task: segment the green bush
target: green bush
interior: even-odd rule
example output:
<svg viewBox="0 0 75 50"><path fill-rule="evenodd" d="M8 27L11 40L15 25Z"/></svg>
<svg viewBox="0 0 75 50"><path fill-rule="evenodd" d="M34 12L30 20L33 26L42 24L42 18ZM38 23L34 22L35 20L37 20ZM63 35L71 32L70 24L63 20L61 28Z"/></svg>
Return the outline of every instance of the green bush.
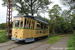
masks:
<svg viewBox="0 0 75 50"><path fill-rule="evenodd" d="M70 48L66 50L75 50L75 31L74 34L69 38L67 47Z"/></svg>
<svg viewBox="0 0 75 50"><path fill-rule="evenodd" d="M5 35L4 33L0 38L0 43L3 43L9 41L9 40Z"/></svg>
<svg viewBox="0 0 75 50"><path fill-rule="evenodd" d="M5 33L5 30L0 30L0 43L3 43L8 41L10 40L6 37Z"/></svg>

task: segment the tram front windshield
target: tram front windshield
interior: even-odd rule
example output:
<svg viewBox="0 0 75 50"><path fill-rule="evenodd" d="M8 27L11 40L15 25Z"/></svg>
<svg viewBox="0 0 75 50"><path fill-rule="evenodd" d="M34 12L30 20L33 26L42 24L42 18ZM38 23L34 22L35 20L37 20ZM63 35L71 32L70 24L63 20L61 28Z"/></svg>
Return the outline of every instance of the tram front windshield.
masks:
<svg viewBox="0 0 75 50"><path fill-rule="evenodd" d="M21 21L15 21L15 27L19 27L19 22Z"/></svg>
<svg viewBox="0 0 75 50"><path fill-rule="evenodd" d="M22 17L20 21L20 18L15 18L14 22L13 23L13 27L23 27L23 19Z"/></svg>

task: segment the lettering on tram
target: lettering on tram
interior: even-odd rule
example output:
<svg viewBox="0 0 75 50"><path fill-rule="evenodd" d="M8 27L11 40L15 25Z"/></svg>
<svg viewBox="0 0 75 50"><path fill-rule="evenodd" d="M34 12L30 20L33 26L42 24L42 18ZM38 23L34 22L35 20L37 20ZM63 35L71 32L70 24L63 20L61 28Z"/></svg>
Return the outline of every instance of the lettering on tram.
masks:
<svg viewBox="0 0 75 50"><path fill-rule="evenodd" d="M30 42L34 41L39 38L42 37L48 37L49 35L49 26L47 22L42 19L36 18L38 17L28 16L15 16L13 22L12 36L11 39L15 41L21 41Z"/></svg>

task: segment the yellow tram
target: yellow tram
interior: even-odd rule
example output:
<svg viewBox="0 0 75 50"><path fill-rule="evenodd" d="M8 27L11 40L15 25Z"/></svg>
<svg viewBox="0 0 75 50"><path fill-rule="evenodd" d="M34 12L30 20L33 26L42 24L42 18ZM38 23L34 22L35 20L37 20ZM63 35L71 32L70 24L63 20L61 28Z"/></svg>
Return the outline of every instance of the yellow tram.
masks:
<svg viewBox="0 0 75 50"><path fill-rule="evenodd" d="M40 37L49 36L49 26L47 22L43 20L36 17L28 16L15 16L13 22L12 35L11 39L17 41L23 41L28 42L35 41L35 39Z"/></svg>

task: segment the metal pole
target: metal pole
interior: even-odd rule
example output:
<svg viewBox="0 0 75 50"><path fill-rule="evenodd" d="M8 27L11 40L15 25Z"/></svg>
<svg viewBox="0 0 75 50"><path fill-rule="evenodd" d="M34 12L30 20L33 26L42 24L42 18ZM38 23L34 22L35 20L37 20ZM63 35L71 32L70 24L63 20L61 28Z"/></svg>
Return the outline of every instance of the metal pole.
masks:
<svg viewBox="0 0 75 50"><path fill-rule="evenodd" d="M8 29L6 30L9 33L7 35L8 38L10 38L10 27L11 27L10 22L12 22L12 10L11 10L13 8L11 7L11 0L7 0L8 2L7 2L6 29ZM10 20L11 20L11 21ZM8 30L8 31L7 30Z"/></svg>
<svg viewBox="0 0 75 50"><path fill-rule="evenodd" d="M55 33L55 28L54 17L53 18L53 33Z"/></svg>
<svg viewBox="0 0 75 50"><path fill-rule="evenodd" d="M9 7L9 13L8 24L8 38L9 38L10 26L10 0L8 0L9 5L8 3Z"/></svg>

